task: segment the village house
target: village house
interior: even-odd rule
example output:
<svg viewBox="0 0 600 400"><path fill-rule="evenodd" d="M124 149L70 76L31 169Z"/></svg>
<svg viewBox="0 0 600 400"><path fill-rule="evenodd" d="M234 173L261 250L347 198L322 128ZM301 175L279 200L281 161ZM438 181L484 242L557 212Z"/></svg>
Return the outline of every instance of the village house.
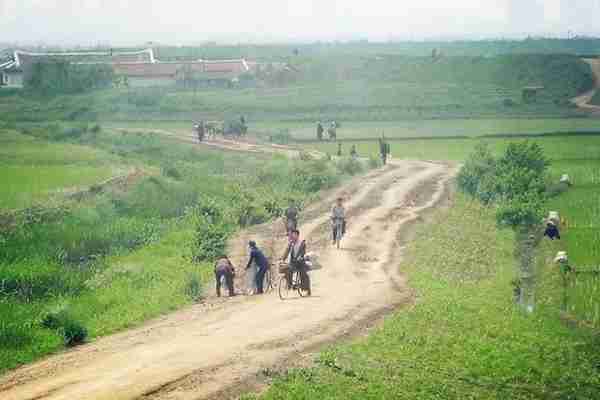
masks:
<svg viewBox="0 0 600 400"><path fill-rule="evenodd" d="M139 51L125 52L110 51L98 52L75 52L35 53L15 50L13 59L0 64L0 85L10 87L23 87L25 70L34 63L52 60L63 60L75 64L108 64L112 66L116 75L127 82L127 86L134 87L169 86L173 85L194 86L213 86L217 85L229 87L235 85L243 75L251 73L253 64L248 63L245 59L223 60L201 60L178 62L162 62L156 59L152 48Z"/></svg>

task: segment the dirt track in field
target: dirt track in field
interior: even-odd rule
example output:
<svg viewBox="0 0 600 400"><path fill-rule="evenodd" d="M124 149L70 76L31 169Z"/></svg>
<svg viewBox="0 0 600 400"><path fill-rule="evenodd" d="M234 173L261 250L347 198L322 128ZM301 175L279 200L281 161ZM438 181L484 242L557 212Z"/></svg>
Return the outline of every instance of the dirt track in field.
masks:
<svg viewBox="0 0 600 400"><path fill-rule="evenodd" d="M584 61L590 64L594 77L595 83L595 87L591 90L576 97L571 101L575 104L580 108L591 112L595 115L600 115L600 106L590 104L590 102L594 96L600 88L600 59L584 59Z"/></svg>
<svg viewBox="0 0 600 400"><path fill-rule="evenodd" d="M403 248L409 228L422 220L424 214L448 198L448 183L456 170L444 164L413 161L396 161L387 167L374 171L324 195L322 200L312 205L302 213L301 230L310 250L319 254L323 269L311 272L313 296L309 298L294 297L282 302L275 292L260 296L237 296L233 298L208 298L204 302L147 323L142 327L107 337L17 370L0 379L0 398L4 400L47 399L177 399L234 398L246 389L257 389L266 381L264 371L278 370L292 362L297 363L321 345L350 334L356 334L373 325L382 315L403 304L410 303L412 294L399 271ZM245 245L249 239L254 239L271 254L280 254L285 244L281 221L255 227L236 236L229 245L233 260L239 272L245 261ZM330 244L328 218L331 205L337 196L345 197L349 220L347 233L339 250ZM243 290L243 275L235 282L239 292ZM237 150L246 145L226 143Z"/></svg>

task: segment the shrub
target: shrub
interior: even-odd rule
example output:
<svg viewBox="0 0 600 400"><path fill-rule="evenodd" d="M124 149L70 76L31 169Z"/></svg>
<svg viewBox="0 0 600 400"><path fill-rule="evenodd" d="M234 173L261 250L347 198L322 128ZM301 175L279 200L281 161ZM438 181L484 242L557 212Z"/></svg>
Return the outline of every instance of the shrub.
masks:
<svg viewBox="0 0 600 400"><path fill-rule="evenodd" d="M200 300L202 296L202 288L201 281L200 277L196 274L189 274L186 280L185 288L185 292L186 296L190 298L193 302Z"/></svg>
<svg viewBox="0 0 600 400"><path fill-rule="evenodd" d="M486 204L493 195L488 196L484 199L478 196L479 190L485 180L489 182L495 173L495 160L488 146L484 143L480 143L475 148L474 152L467 158L463 167L460 171L457 177L457 183L459 188L464 192L474 197L478 197Z"/></svg>
<svg viewBox="0 0 600 400"><path fill-rule="evenodd" d="M336 164L337 169L340 174L352 176L363 172L364 168L362 163L358 160L354 158L350 157L351 158L343 158L339 160Z"/></svg>
<svg viewBox="0 0 600 400"><path fill-rule="evenodd" d="M212 260L221 255L224 254L227 240L230 234L230 228L221 221L216 222L212 222L202 216L197 222L195 232L195 245L193 251L195 262Z"/></svg>
<svg viewBox="0 0 600 400"><path fill-rule="evenodd" d="M77 321L71 319L67 319L61 330L64 340L65 345L70 347L78 345L84 343L88 335L88 331L82 324Z"/></svg>
<svg viewBox="0 0 600 400"><path fill-rule="evenodd" d="M161 172L163 176L171 178L176 180L180 180L182 179L182 175L179 171L174 165L170 164L164 164L161 168Z"/></svg>

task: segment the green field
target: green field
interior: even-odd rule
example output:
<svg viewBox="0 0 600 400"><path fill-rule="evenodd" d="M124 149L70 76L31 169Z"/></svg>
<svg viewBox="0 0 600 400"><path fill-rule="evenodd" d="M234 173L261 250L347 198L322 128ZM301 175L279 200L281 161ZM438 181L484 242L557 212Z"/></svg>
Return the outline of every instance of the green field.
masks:
<svg viewBox="0 0 600 400"><path fill-rule="evenodd" d="M597 370L597 356L600 344L591 332L570 329L561 323L557 309L559 300L552 291L539 293L540 304L535 315L527 316L516 309L511 297L510 282L514 278L513 236L510 230L497 231L493 209L484 207L459 195L450 209L437 211L432 223L420 229L418 236L408 247L408 254L401 267L416 295L415 303L398 311L384 321L384 325L368 336L346 344L333 346L319 354L313 367L292 370L276 378L269 390L259 398L267 399L445 399L596 399L600 387L600 377ZM552 265L539 273L559 278ZM557 248L546 246L544 252L548 257Z"/></svg>
<svg viewBox="0 0 600 400"><path fill-rule="evenodd" d="M124 167L115 161L115 157L99 150L84 146L72 145L59 145L45 142L21 135L11 131L0 131L0 192L0 210L25 208L40 203L47 203L51 197L55 197L63 191L80 189L100 182L124 171Z"/></svg>
<svg viewBox="0 0 600 400"><path fill-rule="evenodd" d="M378 122L359 122L352 121L342 123L342 127L337 130L337 138L344 141L360 138L373 138L383 134L388 138L407 138L430 137L459 136L512 135L526 135L561 132L579 132L600 131L600 121L592 118L555 119L543 118L501 118L481 119L454 119L446 120L442 119L409 121L405 120ZM289 122L263 123L259 122L252 125L251 128L262 134L277 132L281 130L288 130L293 138L299 140L316 140L316 120L315 123L295 123ZM326 129L328 121L322 121Z"/></svg>

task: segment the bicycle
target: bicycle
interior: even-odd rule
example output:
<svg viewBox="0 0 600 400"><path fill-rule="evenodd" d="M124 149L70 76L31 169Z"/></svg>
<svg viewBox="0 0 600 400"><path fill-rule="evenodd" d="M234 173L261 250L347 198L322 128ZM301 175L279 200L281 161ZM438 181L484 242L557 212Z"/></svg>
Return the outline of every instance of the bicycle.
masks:
<svg viewBox="0 0 600 400"><path fill-rule="evenodd" d="M300 272L297 270L292 270L291 273L292 281L290 285L288 285L288 273L290 268L288 264L280 264L279 269L280 274L282 274L279 280L278 289L279 296L281 300L284 300L290 296L292 291L297 291L300 297L305 297L306 294L302 288L301 281Z"/></svg>
<svg viewBox="0 0 600 400"><path fill-rule="evenodd" d="M340 249L340 243L344 233L343 230L344 230L343 226L344 222L345 221L337 219L333 221L333 239L335 246L336 244L337 249Z"/></svg>

